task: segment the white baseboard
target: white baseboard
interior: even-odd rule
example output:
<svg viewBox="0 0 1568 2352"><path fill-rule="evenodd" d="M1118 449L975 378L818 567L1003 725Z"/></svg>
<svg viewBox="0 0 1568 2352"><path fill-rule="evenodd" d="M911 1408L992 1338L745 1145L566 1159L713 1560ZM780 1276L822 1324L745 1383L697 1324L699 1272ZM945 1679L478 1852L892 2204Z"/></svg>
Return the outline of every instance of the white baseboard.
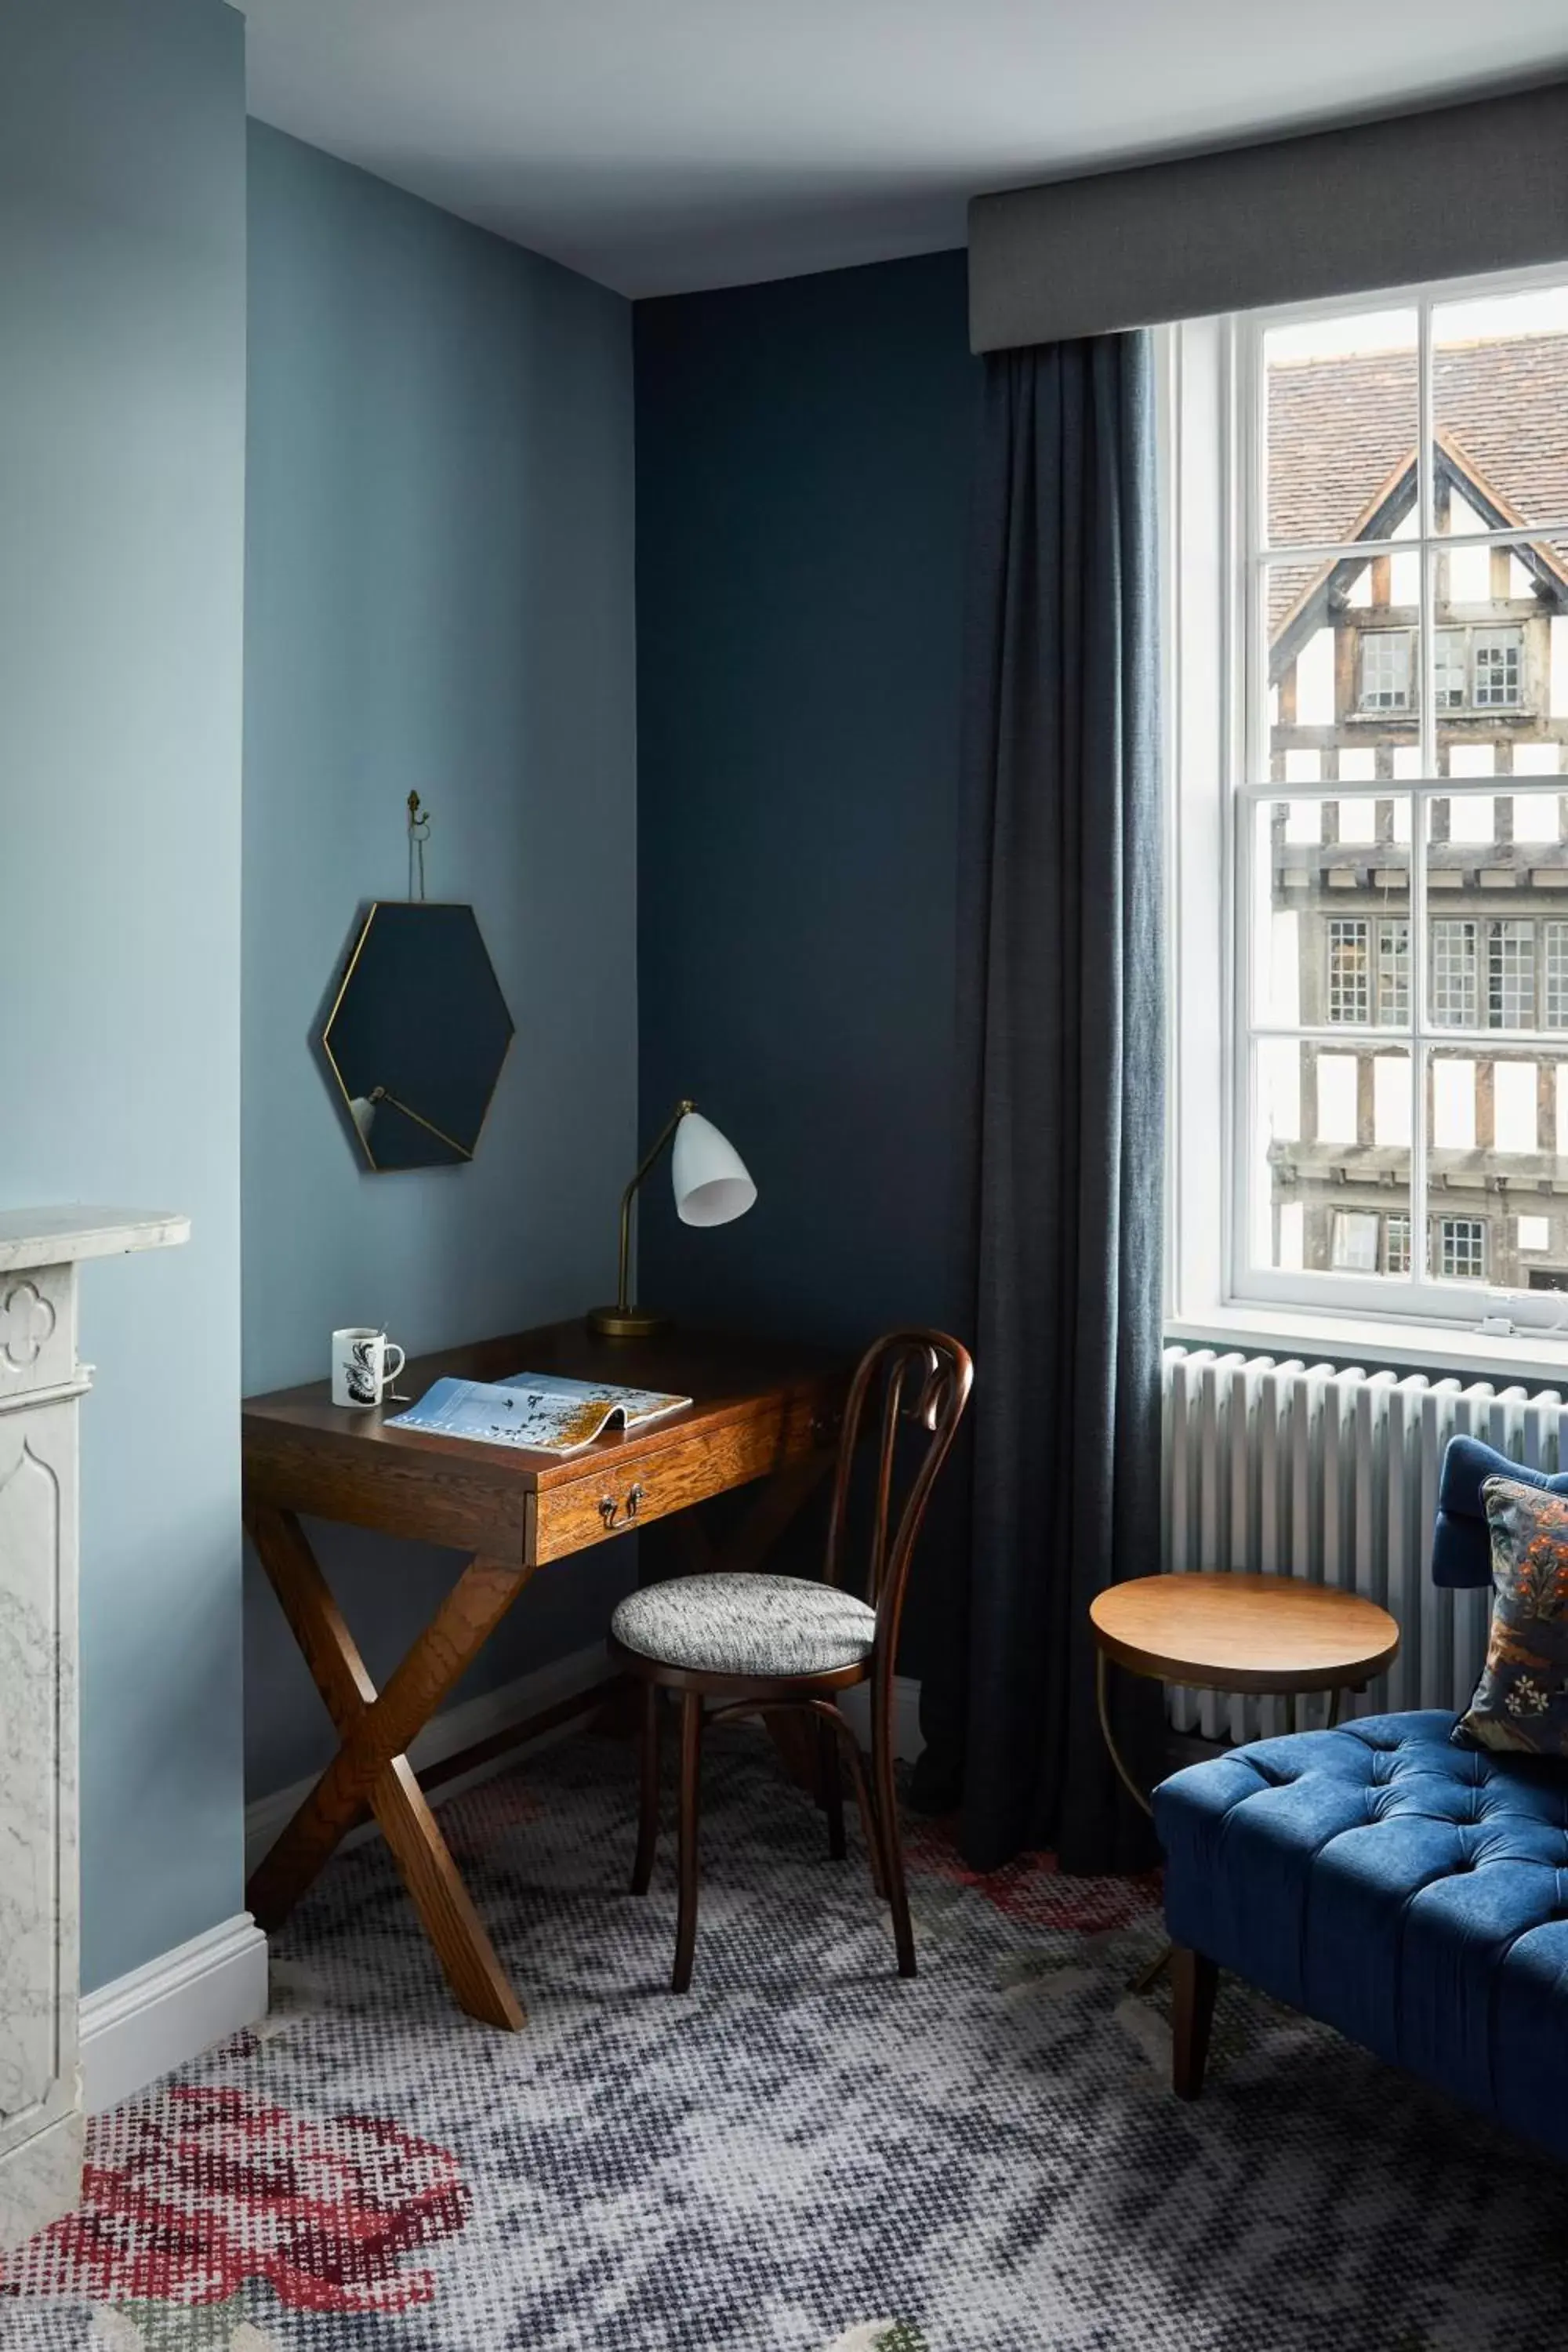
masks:
<svg viewBox="0 0 1568 2352"><path fill-rule="evenodd" d="M499 1733L606 1678L610 1671L603 1643L595 1643L488 1693L444 1710L426 1726L407 1751L416 1772L439 1763L465 1748ZM247 1808L245 1827L246 1869L248 1876L315 1785L316 1774L252 1801ZM510 1768L521 1750L512 1750L448 1781L438 1790L441 1800ZM345 1848L379 1834L374 1822L363 1822L342 1842ZM567 1736L578 1726L571 1721L529 1745L542 1748Z"/></svg>
<svg viewBox="0 0 1568 2352"><path fill-rule="evenodd" d="M247 1912L240 1914L87 1996L80 2000L80 2047L86 2108L92 2115L112 2107L170 2071L264 2016L268 2004L267 1940Z"/></svg>
<svg viewBox="0 0 1568 2352"><path fill-rule="evenodd" d="M893 1748L896 1759L912 1763L921 1752L924 1743L920 1724L921 1683L913 1677L895 1676L893 1686ZM864 1685L841 1694L839 1703L863 1749L870 1744L869 1691Z"/></svg>
<svg viewBox="0 0 1568 2352"><path fill-rule="evenodd" d="M268 2004L267 1940L247 1913L242 1913L82 1999L79 2018L84 2096L89 2114L105 2111L266 2014ZM606 1673L603 1645L596 1644L449 1711L431 1724L412 1750L416 1764L430 1765L593 1684ZM312 1778L262 1799L247 1810L246 1822L247 1871L263 1855L314 1783ZM505 1769L511 1758L505 1755L447 1784L448 1793ZM369 1822L353 1834L359 1839L375 1832ZM569 1724L539 1743L564 1735Z"/></svg>

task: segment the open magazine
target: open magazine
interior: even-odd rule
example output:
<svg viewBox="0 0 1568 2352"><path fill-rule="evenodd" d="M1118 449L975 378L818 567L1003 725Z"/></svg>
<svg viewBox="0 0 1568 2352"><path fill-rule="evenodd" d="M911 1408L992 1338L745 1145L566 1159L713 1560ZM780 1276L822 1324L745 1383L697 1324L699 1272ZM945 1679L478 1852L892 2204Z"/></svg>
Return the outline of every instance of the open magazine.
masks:
<svg viewBox="0 0 1568 2352"><path fill-rule="evenodd" d="M447 1377L437 1380L418 1402L386 1425L559 1454L581 1451L611 1427L636 1429L690 1404L689 1397L523 1372L494 1384Z"/></svg>

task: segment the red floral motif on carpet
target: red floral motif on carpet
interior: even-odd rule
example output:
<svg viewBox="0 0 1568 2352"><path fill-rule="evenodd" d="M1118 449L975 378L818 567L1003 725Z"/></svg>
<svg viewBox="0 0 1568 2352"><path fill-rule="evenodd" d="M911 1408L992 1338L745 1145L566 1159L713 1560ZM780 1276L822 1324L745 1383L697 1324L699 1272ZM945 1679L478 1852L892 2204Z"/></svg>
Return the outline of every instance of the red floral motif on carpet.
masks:
<svg viewBox="0 0 1568 2352"><path fill-rule="evenodd" d="M1043 1852L1026 1854L990 1873L976 1871L963 1861L947 1821L905 1817L905 1853L907 1868L978 1893L1000 1913L1030 1927L1092 1934L1124 1928L1156 1909L1162 1896L1159 1872L1124 1877L1078 1877L1061 1873L1056 1855Z"/></svg>
<svg viewBox="0 0 1568 2352"><path fill-rule="evenodd" d="M268 2284L285 2305L301 2310L392 2314L430 2301L436 2285L429 2271L403 2267L411 2251L458 2232L468 2217L469 2193L450 2154L378 2118L355 2114L318 2121L230 2090L174 2088L155 2101L106 2116L91 2127L81 2207L0 2264L0 2292L118 2303L146 2301L199 2305L224 2303L252 2281Z"/></svg>

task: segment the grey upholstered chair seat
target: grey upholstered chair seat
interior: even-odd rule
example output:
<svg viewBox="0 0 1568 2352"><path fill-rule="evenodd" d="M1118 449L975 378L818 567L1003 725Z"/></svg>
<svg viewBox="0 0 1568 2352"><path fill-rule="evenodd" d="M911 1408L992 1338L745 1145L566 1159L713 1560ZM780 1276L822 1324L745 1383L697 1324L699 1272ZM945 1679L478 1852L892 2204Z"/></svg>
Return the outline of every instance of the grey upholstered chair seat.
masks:
<svg viewBox="0 0 1568 2352"><path fill-rule="evenodd" d="M726 1675L784 1678L816 1675L862 1663L871 1652L877 1624L875 1611L857 1597L820 1581L774 1574L714 1573L669 1580L639 1590L619 1603L612 1621L613 1636L626 1649L672 1668Z"/></svg>

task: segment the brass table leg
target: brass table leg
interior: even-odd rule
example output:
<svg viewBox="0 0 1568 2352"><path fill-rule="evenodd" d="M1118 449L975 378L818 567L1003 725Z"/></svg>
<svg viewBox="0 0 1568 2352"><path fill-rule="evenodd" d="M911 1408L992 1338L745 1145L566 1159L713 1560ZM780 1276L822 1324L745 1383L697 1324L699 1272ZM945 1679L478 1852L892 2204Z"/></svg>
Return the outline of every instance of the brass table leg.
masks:
<svg viewBox="0 0 1568 2352"><path fill-rule="evenodd" d="M1119 1748L1110 1722L1109 1704L1108 1656L1103 1650L1096 1650L1096 1697L1100 1724L1110 1757L1120 1779L1133 1801L1151 1820L1154 1817L1151 1799L1135 1782ZM1131 1982L1130 1989L1135 1995L1144 1993L1170 1966L1175 1947L1168 1941ZM1347 1692L1343 1686L1332 1689L1325 1727L1331 1730L1339 1725Z"/></svg>
<svg viewBox="0 0 1568 2352"><path fill-rule="evenodd" d="M1120 1752L1110 1724L1108 1699L1108 1659L1104 1650L1096 1650L1096 1696L1100 1727L1111 1760L1121 1781L1135 1802L1150 1819L1153 1819L1152 1806L1148 1795L1138 1787Z"/></svg>
<svg viewBox="0 0 1568 2352"><path fill-rule="evenodd" d="M1135 1782L1119 1748L1111 1727L1109 1706L1108 1657L1103 1650L1096 1649L1096 1696L1100 1723L1108 1751L1120 1779L1135 1803L1152 1821L1154 1812L1150 1798ZM1145 1993L1170 1964L1174 1947L1168 1941L1131 1982L1130 1989L1134 1994Z"/></svg>

